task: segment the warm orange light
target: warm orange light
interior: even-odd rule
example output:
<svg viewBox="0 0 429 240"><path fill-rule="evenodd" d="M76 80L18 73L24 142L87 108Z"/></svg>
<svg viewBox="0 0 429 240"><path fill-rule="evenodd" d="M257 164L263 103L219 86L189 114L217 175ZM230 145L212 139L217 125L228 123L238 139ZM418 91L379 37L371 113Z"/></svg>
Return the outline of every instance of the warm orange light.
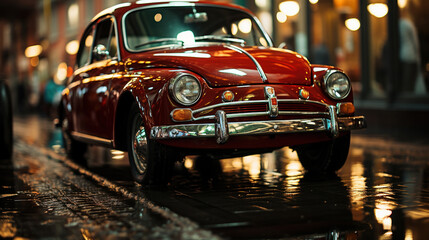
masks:
<svg viewBox="0 0 429 240"><path fill-rule="evenodd" d="M310 94L307 90L303 89L302 88L299 92L299 94L300 98L305 100L309 99L310 95Z"/></svg>
<svg viewBox="0 0 429 240"><path fill-rule="evenodd" d="M63 62L58 65L56 74L54 78L54 81L59 85L63 84L67 77L67 67L68 67L66 63L64 62Z"/></svg>
<svg viewBox="0 0 429 240"><path fill-rule="evenodd" d="M294 16L298 14L300 10L300 6L298 2L294 1L284 1L279 4L279 8L281 12L282 12L288 16L290 16L288 17Z"/></svg>
<svg viewBox="0 0 429 240"><path fill-rule="evenodd" d="M190 109L174 109L172 113L172 119L175 121L179 122L188 121L192 120L192 110Z"/></svg>
<svg viewBox="0 0 429 240"><path fill-rule="evenodd" d="M352 31L356 31L359 30L361 25L359 20L356 18L350 18L345 21L345 24L348 29Z"/></svg>
<svg viewBox="0 0 429 240"><path fill-rule="evenodd" d="M154 19L156 22L160 22L161 21L163 16L162 15L161 13L157 13L154 17Z"/></svg>
<svg viewBox="0 0 429 240"><path fill-rule="evenodd" d="M35 56L37 57L33 57L30 59L30 63L32 67L37 67L39 63L39 57Z"/></svg>
<svg viewBox="0 0 429 240"><path fill-rule="evenodd" d="M287 20L287 15L284 13L280 11L280 13L279 11L276 15L276 19L277 17L278 22L283 23L285 23Z"/></svg>
<svg viewBox="0 0 429 240"><path fill-rule="evenodd" d="M223 94L223 100L227 102L229 102L233 100L234 98L234 94L230 91L225 91Z"/></svg>
<svg viewBox="0 0 429 240"><path fill-rule="evenodd" d="M367 6L368 11L374 16L378 18L381 18L387 15L388 11L389 10L387 5L383 3L372 3Z"/></svg>
<svg viewBox="0 0 429 240"><path fill-rule="evenodd" d="M353 104L354 103L341 103L339 104L338 105L338 111L339 115L351 115L355 113L355 108Z"/></svg>
<svg viewBox="0 0 429 240"><path fill-rule="evenodd" d="M66 51L69 55L73 55L77 54L79 46L79 42L77 40L73 40L68 43L67 43L66 47Z"/></svg>
<svg viewBox="0 0 429 240"><path fill-rule="evenodd" d="M36 57L40 55L42 53L43 49L41 45L32 45L34 46L30 46L25 49L25 56L28 58Z"/></svg>
<svg viewBox="0 0 429 240"><path fill-rule="evenodd" d="M68 66L67 69L67 77L71 77L72 76L74 71L72 67L70 66Z"/></svg>

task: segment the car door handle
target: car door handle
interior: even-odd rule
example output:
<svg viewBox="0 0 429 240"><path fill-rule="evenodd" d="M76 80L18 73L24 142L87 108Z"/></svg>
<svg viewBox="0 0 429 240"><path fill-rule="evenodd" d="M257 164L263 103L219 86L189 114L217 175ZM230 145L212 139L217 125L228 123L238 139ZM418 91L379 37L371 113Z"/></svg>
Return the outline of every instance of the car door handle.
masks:
<svg viewBox="0 0 429 240"><path fill-rule="evenodd" d="M83 73L79 74L79 77L84 78L88 78L89 76L89 74L87 73Z"/></svg>

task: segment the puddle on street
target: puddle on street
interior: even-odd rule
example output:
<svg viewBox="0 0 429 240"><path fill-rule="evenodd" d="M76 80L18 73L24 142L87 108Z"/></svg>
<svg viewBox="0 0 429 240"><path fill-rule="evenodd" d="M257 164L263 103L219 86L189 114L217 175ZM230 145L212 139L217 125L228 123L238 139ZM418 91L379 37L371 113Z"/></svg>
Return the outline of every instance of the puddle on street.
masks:
<svg viewBox="0 0 429 240"><path fill-rule="evenodd" d="M173 182L165 189L156 189L136 186L129 174L127 153L92 146L87 156L88 162L87 169L100 175L135 193L194 221L204 228L212 230L216 234L229 238L272 238L295 237L303 239L329 239L335 236L345 239L426 239L429 234L429 151L423 146L410 146L405 143L391 143L387 144L380 139L357 135L352 141L349 157L345 165L335 176L312 176L305 173L297 157L296 153L286 148L267 154L219 160L199 158L194 156L187 157L182 164L177 164ZM46 139L45 145L58 152L62 152L60 132L51 131L40 131L41 139ZM0 219L5 233L13 231L13 224L5 217ZM29 145L37 140L25 140L26 137L34 138L33 133L20 135ZM7 198L6 194L1 200Z"/></svg>

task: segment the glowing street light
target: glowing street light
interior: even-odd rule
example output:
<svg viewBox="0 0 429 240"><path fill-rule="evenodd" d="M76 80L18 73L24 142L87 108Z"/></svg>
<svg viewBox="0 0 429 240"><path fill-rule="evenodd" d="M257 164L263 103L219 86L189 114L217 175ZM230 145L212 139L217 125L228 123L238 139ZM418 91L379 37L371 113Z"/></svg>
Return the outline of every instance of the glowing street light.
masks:
<svg viewBox="0 0 429 240"><path fill-rule="evenodd" d="M252 28L252 23L250 19L246 18L247 19L243 19L239 22L238 27L241 32L246 34L251 32Z"/></svg>
<svg viewBox="0 0 429 240"><path fill-rule="evenodd" d="M66 51L69 55L73 55L77 54L79 46L79 42L77 40L73 40L68 43L67 43L66 47Z"/></svg>
<svg viewBox="0 0 429 240"><path fill-rule="evenodd" d="M359 20L356 18L350 18L345 21L345 24L348 29L352 31L356 31L359 30L361 25Z"/></svg>
<svg viewBox="0 0 429 240"><path fill-rule="evenodd" d="M285 2L281 2L279 6L280 11L284 13L285 15L290 16L294 16L298 14L300 10L300 6L299 6L298 2L294 1L283 1Z"/></svg>
<svg viewBox="0 0 429 240"><path fill-rule="evenodd" d="M378 18L381 18L387 15L388 11L388 6L386 4L382 3L372 3L374 4L369 4L367 7L368 11L374 16Z"/></svg>
<svg viewBox="0 0 429 240"><path fill-rule="evenodd" d="M25 56L28 58L36 57L40 55L43 49L41 45L32 45L34 46L30 46L25 49Z"/></svg>
<svg viewBox="0 0 429 240"><path fill-rule="evenodd" d="M54 82L55 80L57 84L61 84L66 80L67 76L68 68L66 63L63 62L58 65L56 74L56 78L54 78Z"/></svg>
<svg viewBox="0 0 429 240"><path fill-rule="evenodd" d="M268 0L255 0L255 4L260 8L266 8L268 5Z"/></svg>
<svg viewBox="0 0 429 240"><path fill-rule="evenodd" d="M407 6L408 0L398 0L398 4L399 8L403 9L404 8Z"/></svg>
<svg viewBox="0 0 429 240"><path fill-rule="evenodd" d="M276 17L278 21L278 22L283 23L285 23L287 21L287 17L285 13L281 12L278 12L276 15Z"/></svg>

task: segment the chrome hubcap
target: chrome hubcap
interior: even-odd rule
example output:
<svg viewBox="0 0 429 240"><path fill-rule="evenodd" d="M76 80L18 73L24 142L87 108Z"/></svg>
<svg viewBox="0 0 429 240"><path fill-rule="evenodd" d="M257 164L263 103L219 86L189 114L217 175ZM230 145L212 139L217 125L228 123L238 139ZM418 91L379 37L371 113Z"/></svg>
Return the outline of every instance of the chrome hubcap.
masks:
<svg viewBox="0 0 429 240"><path fill-rule="evenodd" d="M147 170L147 139L145 131L143 126L140 126L139 130L138 130L134 136L133 143L133 158L136 168L140 175L141 174L145 174Z"/></svg>

